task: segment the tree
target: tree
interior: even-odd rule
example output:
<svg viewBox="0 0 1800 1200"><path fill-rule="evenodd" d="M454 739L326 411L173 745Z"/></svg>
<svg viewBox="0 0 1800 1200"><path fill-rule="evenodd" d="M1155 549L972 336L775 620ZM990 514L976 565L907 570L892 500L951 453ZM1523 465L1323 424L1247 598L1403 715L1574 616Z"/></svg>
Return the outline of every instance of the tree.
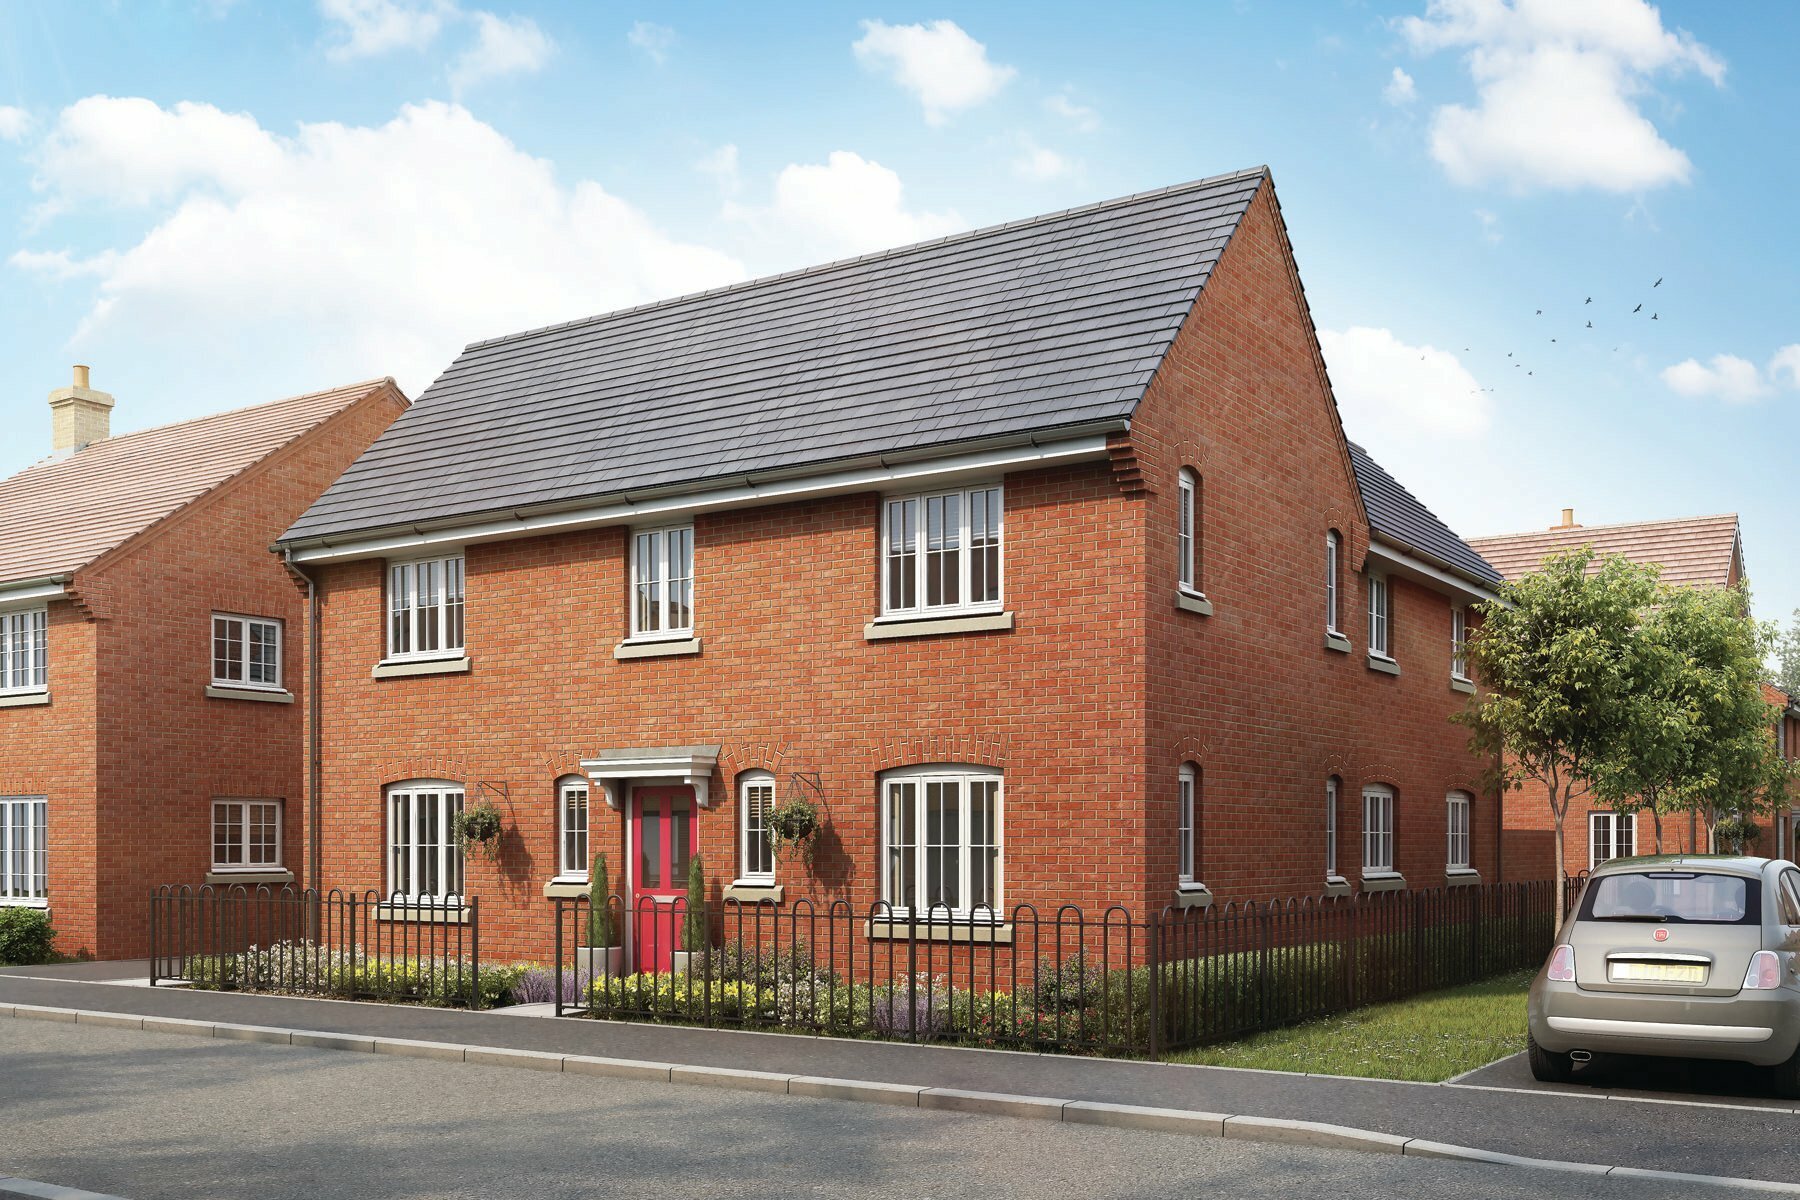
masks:
<svg viewBox="0 0 1800 1200"><path fill-rule="evenodd" d="M1590 572L1596 556L1590 547L1553 556L1536 572L1500 587L1499 600L1479 605L1482 622L1469 639L1468 652L1487 690L1457 719L1471 730L1471 750L1495 761L1496 781L1503 790L1529 779L1545 786L1553 821L1553 845L1558 878L1564 873L1564 824L1571 802L1594 790L1596 763L1612 759L1631 719L1633 659L1639 627L1657 594L1656 569L1609 556Z"/></svg>
<svg viewBox="0 0 1800 1200"><path fill-rule="evenodd" d="M1792 616L1792 624L1778 636L1775 652L1777 664L1776 684L1792 697L1800 698L1800 609L1796 609Z"/></svg>

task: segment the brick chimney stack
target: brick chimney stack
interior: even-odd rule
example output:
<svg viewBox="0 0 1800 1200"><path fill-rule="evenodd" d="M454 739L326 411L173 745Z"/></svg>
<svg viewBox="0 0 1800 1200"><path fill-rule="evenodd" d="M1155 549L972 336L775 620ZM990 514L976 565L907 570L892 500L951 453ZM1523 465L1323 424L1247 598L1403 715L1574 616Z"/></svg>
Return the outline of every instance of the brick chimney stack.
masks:
<svg viewBox="0 0 1800 1200"><path fill-rule="evenodd" d="M53 452L58 455L71 454L94 442L108 438L110 431L110 414L115 402L110 394L90 389L89 367L77 364L73 369L73 386L54 390L49 395L53 426Z"/></svg>

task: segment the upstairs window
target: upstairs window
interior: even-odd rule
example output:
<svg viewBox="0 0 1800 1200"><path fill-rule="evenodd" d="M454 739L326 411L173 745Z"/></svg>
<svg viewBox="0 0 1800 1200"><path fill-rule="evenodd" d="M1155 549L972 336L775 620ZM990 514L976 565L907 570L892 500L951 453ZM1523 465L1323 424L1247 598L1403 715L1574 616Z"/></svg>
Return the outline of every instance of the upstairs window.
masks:
<svg viewBox="0 0 1800 1200"><path fill-rule="evenodd" d="M882 777L882 899L898 914L974 916L992 920L1001 903L1001 774L946 765L893 771Z"/></svg>
<svg viewBox="0 0 1800 1200"><path fill-rule="evenodd" d="M212 616L212 682L219 686L281 689L281 623L275 620L219 614Z"/></svg>
<svg viewBox="0 0 1800 1200"><path fill-rule="evenodd" d="M1447 796L1447 846L1446 865L1448 870L1469 870L1471 866L1471 821L1472 799L1466 792L1452 791Z"/></svg>
<svg viewBox="0 0 1800 1200"><path fill-rule="evenodd" d="M245 800L218 800L213 803L213 869L220 872L237 871L274 870L281 868L281 806L279 801Z"/></svg>
<svg viewBox="0 0 1800 1200"><path fill-rule="evenodd" d="M1332 530L1327 532L1325 568L1326 600L1326 628L1329 633L1341 633L1339 611L1339 578L1341 547L1341 537L1337 531Z"/></svg>
<svg viewBox="0 0 1800 1200"><path fill-rule="evenodd" d="M693 529L691 525L636 531L633 537L632 562L633 597L631 632L634 637L690 637L693 630L694 569L693 562Z"/></svg>
<svg viewBox="0 0 1800 1200"><path fill-rule="evenodd" d="M992 610L1001 604L1002 488L993 486L950 492L892 498L885 501L882 533L883 615L906 615L965 610Z"/></svg>
<svg viewBox="0 0 1800 1200"><path fill-rule="evenodd" d="M47 902L47 803L44 797L0 796L0 905L44 906Z"/></svg>
<svg viewBox="0 0 1800 1200"><path fill-rule="evenodd" d="M1391 658L1390 643L1390 602L1389 581L1384 577L1370 573L1367 577L1368 603L1368 648L1370 653L1385 658Z"/></svg>
<svg viewBox="0 0 1800 1200"><path fill-rule="evenodd" d="M38 608L0 612L0 694L43 691L47 689L47 608Z"/></svg>
<svg viewBox="0 0 1800 1200"><path fill-rule="evenodd" d="M1178 781L1178 886L1192 886L1196 879L1196 815L1199 773L1192 764L1180 767Z"/></svg>
<svg viewBox="0 0 1800 1200"><path fill-rule="evenodd" d="M587 780L577 776L568 776L559 781L556 788L558 811L558 877L575 881L587 881L589 873L589 790Z"/></svg>
<svg viewBox="0 0 1800 1200"><path fill-rule="evenodd" d="M1451 607L1451 672L1453 679L1466 682L1468 678L1466 638L1466 609L1460 605Z"/></svg>
<svg viewBox="0 0 1800 1200"><path fill-rule="evenodd" d="M1395 820L1395 794L1392 789L1381 785L1372 785L1364 789L1364 875L1394 873Z"/></svg>
<svg viewBox="0 0 1800 1200"><path fill-rule="evenodd" d="M750 771L740 777L739 791L741 822L741 857L739 877L743 882L773 884L775 876L773 843L768 824L768 819L776 804L774 776L767 771Z"/></svg>
<svg viewBox="0 0 1800 1200"><path fill-rule="evenodd" d="M390 564L388 652L390 658L450 657L464 650L464 558L460 555Z"/></svg>
<svg viewBox="0 0 1800 1200"><path fill-rule="evenodd" d="M1178 475L1177 488L1177 580L1179 588L1194 592L1199 592L1198 553L1198 477L1191 469L1183 468Z"/></svg>

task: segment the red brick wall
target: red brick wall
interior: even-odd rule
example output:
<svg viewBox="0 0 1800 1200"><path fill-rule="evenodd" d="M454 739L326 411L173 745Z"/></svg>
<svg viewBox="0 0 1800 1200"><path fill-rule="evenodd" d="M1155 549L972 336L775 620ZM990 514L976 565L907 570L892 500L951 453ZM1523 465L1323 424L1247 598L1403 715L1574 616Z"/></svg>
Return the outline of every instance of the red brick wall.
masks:
<svg viewBox="0 0 1800 1200"><path fill-rule="evenodd" d="M50 707L0 711L0 745L21 745L10 730L34 720L44 724L57 768L35 789L8 782L8 765L0 765L0 795L22 790L48 795L52 914L64 952L87 948L103 958L135 957L147 952L147 895L159 883L200 885L211 866L211 803L214 798L273 798L285 802L284 864L299 876L303 801L303 593L269 546L405 406L397 391L383 391L358 402L204 499L78 574L74 587L96 619L84 622L69 602L52 605ZM283 681L296 697L292 705L205 697L211 677L211 614L218 611L277 618L285 624Z"/></svg>

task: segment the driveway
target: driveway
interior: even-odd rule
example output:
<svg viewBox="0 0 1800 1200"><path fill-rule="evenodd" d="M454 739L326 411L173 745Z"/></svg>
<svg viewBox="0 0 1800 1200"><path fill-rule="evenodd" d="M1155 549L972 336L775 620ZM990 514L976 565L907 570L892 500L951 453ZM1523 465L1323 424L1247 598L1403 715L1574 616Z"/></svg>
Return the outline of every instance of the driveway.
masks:
<svg viewBox="0 0 1800 1200"><path fill-rule="evenodd" d="M1577 1070L1570 1084L1539 1083L1532 1077L1524 1054L1518 1053L1458 1079L1454 1086L1497 1087L1556 1094L1792 1111L1796 1102L1775 1096L1766 1071L1741 1064L1642 1057L1604 1056Z"/></svg>
<svg viewBox="0 0 1800 1200"><path fill-rule="evenodd" d="M1174 1195L1388 1197L1403 1195L1533 1199L1578 1181L1515 1168L1255 1143L648 1083L40 1022L0 1021L0 1062L5 1062L7 1135L0 1147L0 1173L143 1200L306 1200L342 1196L382 1200L425 1198L676 1196L973 1197L989 1200L1080 1195L1086 1200ZM1691 1187L1657 1181L1583 1177L1579 1194L1604 1200L1691 1200Z"/></svg>

